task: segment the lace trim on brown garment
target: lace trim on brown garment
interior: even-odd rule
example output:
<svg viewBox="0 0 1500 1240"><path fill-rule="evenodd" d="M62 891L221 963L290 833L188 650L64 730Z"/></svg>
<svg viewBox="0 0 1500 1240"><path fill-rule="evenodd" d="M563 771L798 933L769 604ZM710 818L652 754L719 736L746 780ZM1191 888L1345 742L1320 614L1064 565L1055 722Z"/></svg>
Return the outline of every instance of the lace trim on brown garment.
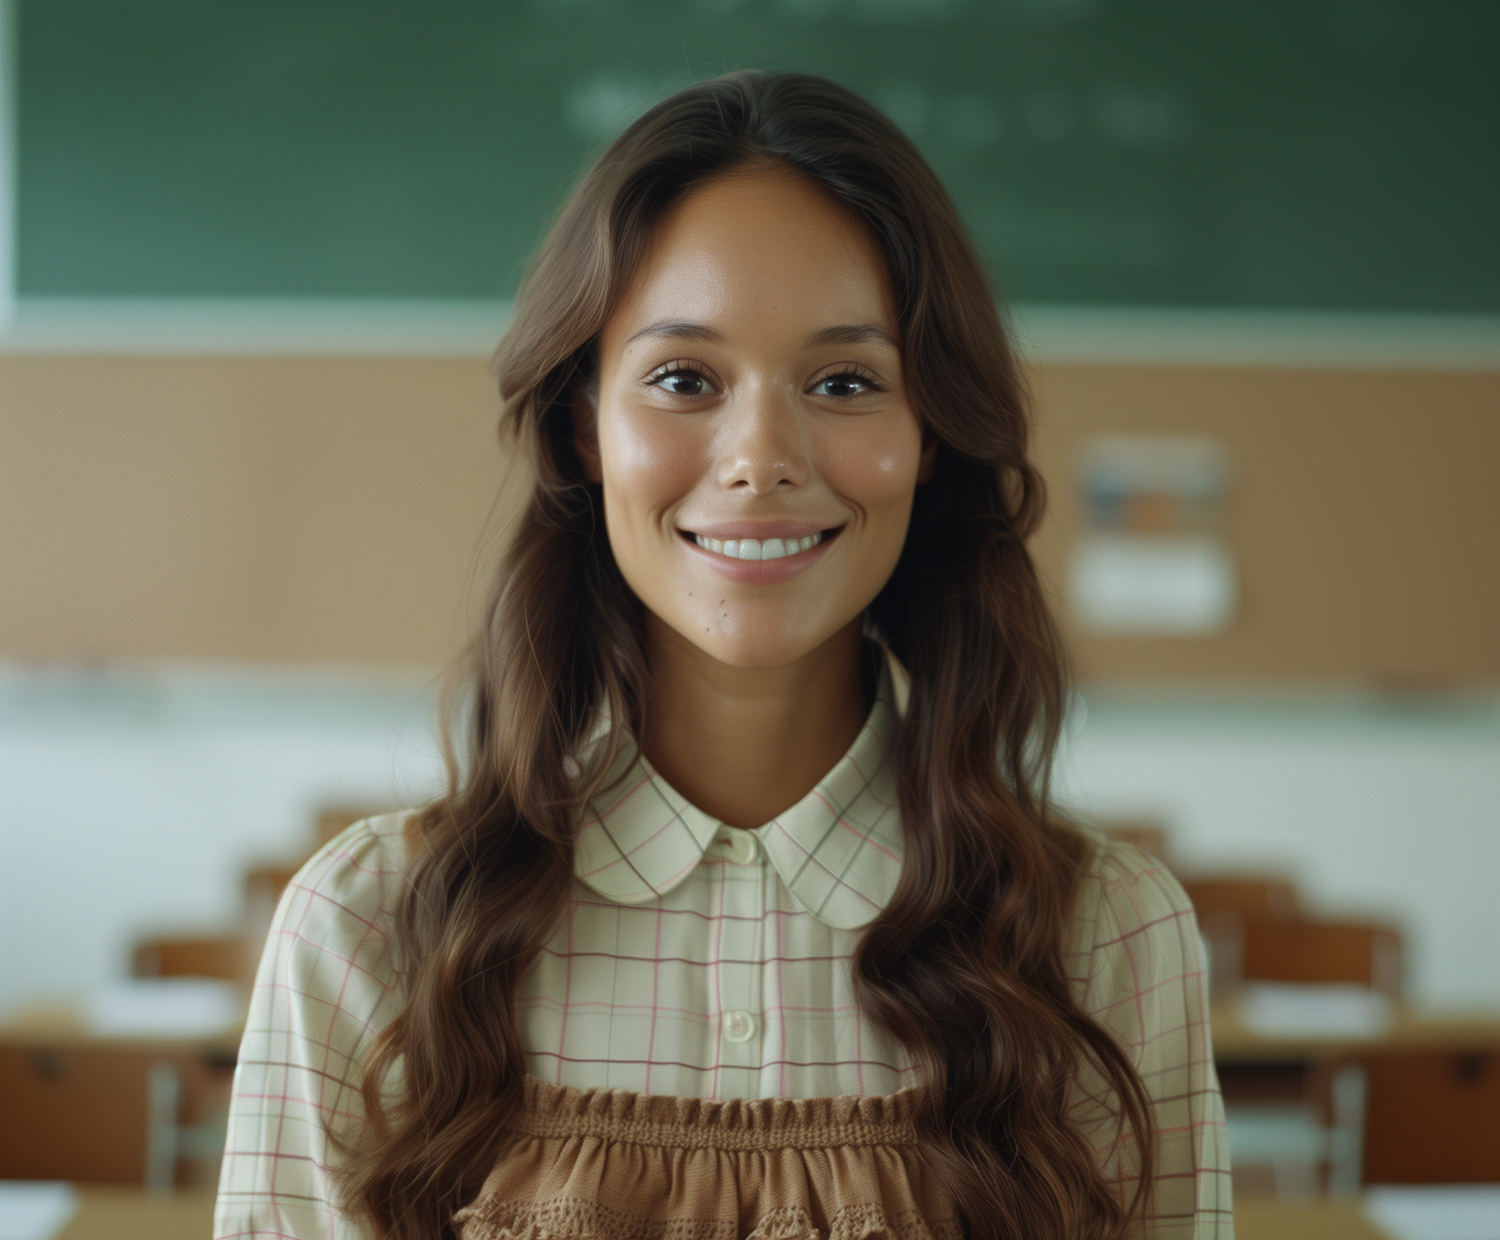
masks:
<svg viewBox="0 0 1500 1240"><path fill-rule="evenodd" d="M463 1240L963 1240L962 1229L953 1219L929 1224L914 1210L892 1219L877 1205L847 1205L838 1210L825 1234L816 1227L803 1207L771 1207L745 1236L732 1221L682 1218L654 1220L588 1201L555 1201L543 1203L510 1203L486 1201L464 1209L456 1218Z"/></svg>

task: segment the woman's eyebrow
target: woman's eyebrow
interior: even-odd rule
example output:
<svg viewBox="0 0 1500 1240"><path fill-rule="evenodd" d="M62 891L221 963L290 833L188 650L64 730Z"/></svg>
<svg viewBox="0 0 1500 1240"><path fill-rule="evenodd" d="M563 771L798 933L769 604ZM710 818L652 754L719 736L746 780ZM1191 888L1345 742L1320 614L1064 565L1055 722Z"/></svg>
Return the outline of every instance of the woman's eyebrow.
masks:
<svg viewBox="0 0 1500 1240"><path fill-rule="evenodd" d="M649 337L703 341L709 343L722 343L724 335L715 329L703 324L686 321L658 321L643 328L630 336L624 343L627 345L642 337Z"/></svg>
<svg viewBox="0 0 1500 1240"><path fill-rule="evenodd" d="M888 332L874 324L846 324L821 329L807 338L806 347L815 347L832 344L882 343L899 351L899 342ZM690 321L675 321L665 320L650 324L634 333L623 343L627 345L643 337L702 341L708 343L723 343L724 337L720 331L707 325Z"/></svg>
<svg viewBox="0 0 1500 1240"><path fill-rule="evenodd" d="M899 342L886 331L872 324L850 324L826 328L812 334L807 341L807 347L814 347L831 344L856 344L874 342L885 344L899 351Z"/></svg>

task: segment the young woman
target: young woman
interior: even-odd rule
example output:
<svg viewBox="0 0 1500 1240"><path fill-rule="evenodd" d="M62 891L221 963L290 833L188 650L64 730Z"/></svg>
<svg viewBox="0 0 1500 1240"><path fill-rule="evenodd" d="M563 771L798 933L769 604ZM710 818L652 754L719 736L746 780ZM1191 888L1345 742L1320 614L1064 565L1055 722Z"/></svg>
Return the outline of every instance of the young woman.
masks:
<svg viewBox="0 0 1500 1240"><path fill-rule="evenodd" d="M1222 1115L1208 1050L1199 941L1179 886L1145 854L1058 820L1046 784L1064 698L1063 656L1025 542L1042 514L1021 382L981 268L948 197L909 140L864 102L820 78L734 74L684 91L643 116L600 158L566 208L526 279L497 359L507 424L535 460L536 487L504 562L466 673L467 748L445 797L420 812L357 824L312 860L285 895L261 970L239 1067L216 1230L226 1237L693 1238L1228 1237L1231 1233Z"/></svg>

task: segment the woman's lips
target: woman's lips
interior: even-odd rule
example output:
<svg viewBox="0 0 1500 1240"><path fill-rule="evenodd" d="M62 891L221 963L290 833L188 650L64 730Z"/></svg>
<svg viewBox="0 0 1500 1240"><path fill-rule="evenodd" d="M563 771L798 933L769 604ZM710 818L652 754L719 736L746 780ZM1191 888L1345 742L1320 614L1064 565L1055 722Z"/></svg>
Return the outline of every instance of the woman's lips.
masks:
<svg viewBox="0 0 1500 1240"><path fill-rule="evenodd" d="M782 537L761 537L717 538L706 532L682 530L682 535L689 548L702 557L720 574L741 584L774 584L799 575L824 555L843 527L797 534L789 529ZM717 527L726 533L735 532L726 527Z"/></svg>

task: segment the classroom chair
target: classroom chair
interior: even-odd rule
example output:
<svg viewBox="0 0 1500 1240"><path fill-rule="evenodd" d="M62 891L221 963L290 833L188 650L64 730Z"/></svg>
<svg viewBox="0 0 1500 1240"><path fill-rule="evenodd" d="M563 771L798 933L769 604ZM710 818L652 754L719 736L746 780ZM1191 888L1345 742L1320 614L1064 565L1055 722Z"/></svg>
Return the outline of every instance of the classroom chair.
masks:
<svg viewBox="0 0 1500 1240"><path fill-rule="evenodd" d="M1374 923L1288 919L1269 916L1244 917L1238 970L1241 980L1300 983L1352 983L1373 988L1397 1001L1402 988L1402 949L1400 933L1391 927Z"/></svg>
<svg viewBox="0 0 1500 1240"><path fill-rule="evenodd" d="M1194 907L1207 956L1211 995L1216 1000L1231 996L1242 980L1246 922L1252 919L1296 919L1300 914L1300 902L1293 882L1286 876L1274 874L1231 874L1184 879L1183 886Z"/></svg>
<svg viewBox="0 0 1500 1240"><path fill-rule="evenodd" d="M1312 1089L1304 1066L1267 1064L1233 1070L1224 1081L1227 1130L1236 1193L1270 1194L1287 1201L1325 1194L1347 1196L1358 1192L1360 1181L1366 1081L1359 1067L1347 1064L1330 1065Z"/></svg>
<svg viewBox="0 0 1500 1240"><path fill-rule="evenodd" d="M1283 875L1244 874L1200 877L1183 880L1183 886L1200 919L1227 914L1243 918L1267 917L1294 919L1301 915L1301 904L1294 884L1290 878Z"/></svg>
<svg viewBox="0 0 1500 1240"><path fill-rule="evenodd" d="M1360 1188L1368 1081L1363 1066L1345 1061L1322 1069L1315 1089L1302 1065L1220 1065L1236 1187L1264 1184L1284 1199L1324 1192L1349 1195ZM1261 912L1242 915L1221 909L1205 919L1213 965L1212 984L1218 997L1246 982L1310 984L1352 984L1373 989L1396 1001L1401 992L1401 939L1395 930L1378 924L1285 918ZM1233 977L1220 980L1220 968Z"/></svg>

